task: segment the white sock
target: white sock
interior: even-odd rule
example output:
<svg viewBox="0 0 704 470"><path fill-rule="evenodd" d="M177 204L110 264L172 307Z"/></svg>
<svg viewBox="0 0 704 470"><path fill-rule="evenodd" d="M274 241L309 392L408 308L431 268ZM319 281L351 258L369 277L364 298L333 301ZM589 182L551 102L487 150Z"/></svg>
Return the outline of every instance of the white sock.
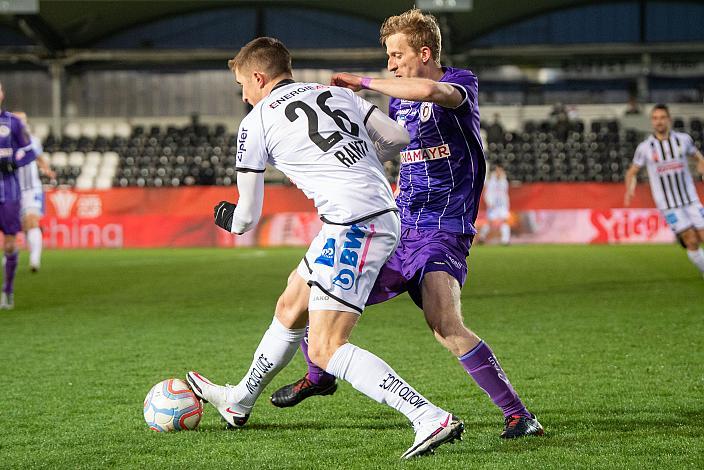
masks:
<svg viewBox="0 0 704 470"><path fill-rule="evenodd" d="M40 267L42 247L43 242L41 229L37 227L28 230L26 236L27 234L27 242L29 250L29 258L30 266L36 267Z"/></svg>
<svg viewBox="0 0 704 470"><path fill-rule="evenodd" d="M228 401L236 402L245 407L252 407L260 394L281 369L287 365L294 356L305 333L305 328L292 330L285 327L274 317L272 323L264 335L254 354L253 361L248 372L232 392L232 396L228 396Z"/></svg>
<svg viewBox="0 0 704 470"><path fill-rule="evenodd" d="M331 374L350 383L354 388L376 401L388 405L402 413L415 425L421 422L434 419L442 419L446 413L427 400L406 382L387 364L382 359L367 351L348 343L337 349L329 361L326 371Z"/></svg>
<svg viewBox="0 0 704 470"><path fill-rule="evenodd" d="M508 223L502 223L500 227L500 231L501 241L502 244L507 244L510 242L510 238L511 234L510 227Z"/></svg>
<svg viewBox="0 0 704 470"><path fill-rule="evenodd" d="M694 251L687 250L687 254L690 260L700 271L700 272L704 274L704 249L700 248Z"/></svg>

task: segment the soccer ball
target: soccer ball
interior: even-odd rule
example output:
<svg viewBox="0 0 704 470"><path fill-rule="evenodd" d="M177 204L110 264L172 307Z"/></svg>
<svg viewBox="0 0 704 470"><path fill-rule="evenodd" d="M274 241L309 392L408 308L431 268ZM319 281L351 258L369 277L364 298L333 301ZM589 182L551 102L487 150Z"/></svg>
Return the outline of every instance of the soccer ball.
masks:
<svg viewBox="0 0 704 470"><path fill-rule="evenodd" d="M204 409L202 403L183 380L172 378L158 383L151 388L144 401L144 418L150 429L159 432L165 432L187 430L193 430L198 426Z"/></svg>

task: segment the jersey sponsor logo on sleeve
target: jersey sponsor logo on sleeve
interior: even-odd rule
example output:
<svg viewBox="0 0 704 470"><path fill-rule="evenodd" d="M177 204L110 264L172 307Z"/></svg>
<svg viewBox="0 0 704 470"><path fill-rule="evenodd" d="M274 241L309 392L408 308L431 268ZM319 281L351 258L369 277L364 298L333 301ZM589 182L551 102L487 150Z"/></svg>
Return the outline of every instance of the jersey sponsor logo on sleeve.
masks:
<svg viewBox="0 0 704 470"><path fill-rule="evenodd" d="M414 149L401 152L401 163L404 164L414 163L452 157L451 156L450 149L448 144L444 144L440 146L427 148Z"/></svg>
<svg viewBox="0 0 704 470"><path fill-rule="evenodd" d="M245 152L246 152L245 141L247 137L248 133L247 129L242 128L240 133L238 141L237 158L238 161L241 162Z"/></svg>
<svg viewBox="0 0 704 470"><path fill-rule="evenodd" d="M335 247L335 238L328 238L320 254L313 263L325 265L330 267L334 267Z"/></svg>

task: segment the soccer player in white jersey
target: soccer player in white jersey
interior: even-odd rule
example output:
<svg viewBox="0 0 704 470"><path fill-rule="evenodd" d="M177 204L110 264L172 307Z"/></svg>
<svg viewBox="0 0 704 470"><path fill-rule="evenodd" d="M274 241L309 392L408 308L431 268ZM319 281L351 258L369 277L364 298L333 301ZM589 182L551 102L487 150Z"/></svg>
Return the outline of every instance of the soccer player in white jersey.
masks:
<svg viewBox="0 0 704 470"><path fill-rule="evenodd" d="M17 176L19 180L21 192L21 206L22 228L25 233L29 252L29 260L30 272L37 273L41 264L41 257L43 241L39 222L44 213L44 194L39 172L40 170L51 179L55 178L55 174L42 156L43 148L40 140L30 132L30 139L32 148L37 156L35 161L17 169ZM22 112L14 113L29 129L26 113Z"/></svg>
<svg viewBox="0 0 704 470"><path fill-rule="evenodd" d="M215 223L230 232L241 234L255 226L262 211L265 165L269 163L286 174L315 204L324 223L277 304L274 318L254 354L253 362L237 386L218 386L193 370L187 374L188 383L199 397L213 404L231 426L244 426L258 396L272 379L293 357L309 323L309 357L329 373L348 382L360 392L403 413L413 424L416 434L415 442L401 457L408 458L428 453L441 444L460 438L464 428L462 421L432 404L378 357L348 342L350 334L361 314L380 269L396 248L400 233L399 215L380 160L392 159L409 141L408 133L375 107L348 90L314 83L293 82L289 52L281 42L272 38L258 38L245 45L229 65L242 89L243 100L255 108L242 120L239 130L237 161L239 201L237 205L223 201L215 207Z"/></svg>
<svg viewBox="0 0 704 470"><path fill-rule="evenodd" d="M380 41L386 48L389 70L394 78L373 78L344 73L334 73L331 83L356 91L367 89L390 96L389 116L409 132L411 142L402 150L397 203L400 211L402 231L398 247L383 267L371 292L367 305L380 303L407 292L423 313L432 335L457 358L458 363L501 411L504 417L504 429L500 436L505 439L544 434L544 430L534 414L527 409L489 345L466 326L461 306L461 291L468 274L467 258L476 232L475 224L485 178L486 166L480 135L480 118L478 100L478 79L471 71L441 65L441 34L437 19L415 8L387 19L381 27ZM310 396L332 394L335 390L335 379L308 360L308 372L303 378L276 391L271 398L273 405L281 407L293 406ZM521 330L519 325L502 325L503 330ZM300 346L306 355L305 341Z"/></svg>
<svg viewBox="0 0 704 470"><path fill-rule="evenodd" d="M484 192L484 200L487 207L487 222L482 228L480 233L482 240L487 240L490 235L493 228L498 226L500 233L500 238L501 244L506 245L510 243L511 230L508 222L510 211L509 190L509 186L505 171L501 166L497 165L490 173L490 175L486 182Z"/></svg>
<svg viewBox="0 0 704 470"><path fill-rule="evenodd" d="M688 164L688 157L697 158L697 170L704 176L704 156L695 146L689 134L671 131L671 119L668 107L659 103L651 111L651 121L653 132L637 147L632 164L625 176L626 191L624 203L629 206L635 189L637 174L643 166L647 168L652 195L656 205L686 251L690 260L704 276L704 250L700 247L704 240L704 209L699 199Z"/></svg>

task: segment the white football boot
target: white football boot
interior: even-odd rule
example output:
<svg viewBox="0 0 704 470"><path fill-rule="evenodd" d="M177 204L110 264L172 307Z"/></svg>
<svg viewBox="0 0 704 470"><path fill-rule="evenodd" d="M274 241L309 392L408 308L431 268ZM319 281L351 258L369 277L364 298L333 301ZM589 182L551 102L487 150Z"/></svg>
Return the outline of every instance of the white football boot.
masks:
<svg viewBox="0 0 704 470"><path fill-rule="evenodd" d="M14 297L13 293L7 293L3 292L0 296L0 309L5 310L10 310L14 308Z"/></svg>
<svg viewBox="0 0 704 470"><path fill-rule="evenodd" d="M432 454L435 448L445 443L452 442L458 439L461 440L461 436L464 431L464 424L462 420L454 416L449 412L440 419L434 419L426 422L422 422L414 426L416 433L415 439L413 445L400 457L403 459L410 459L417 456Z"/></svg>
<svg viewBox="0 0 704 470"><path fill-rule="evenodd" d="M228 401L228 396L234 388L232 385L227 384L224 386L216 385L206 378L194 371L189 371L186 376L187 382L195 394L197 396L205 402L211 403L218 411L227 423L229 428L236 428L244 426L249 418L252 407L245 407L233 401Z"/></svg>

